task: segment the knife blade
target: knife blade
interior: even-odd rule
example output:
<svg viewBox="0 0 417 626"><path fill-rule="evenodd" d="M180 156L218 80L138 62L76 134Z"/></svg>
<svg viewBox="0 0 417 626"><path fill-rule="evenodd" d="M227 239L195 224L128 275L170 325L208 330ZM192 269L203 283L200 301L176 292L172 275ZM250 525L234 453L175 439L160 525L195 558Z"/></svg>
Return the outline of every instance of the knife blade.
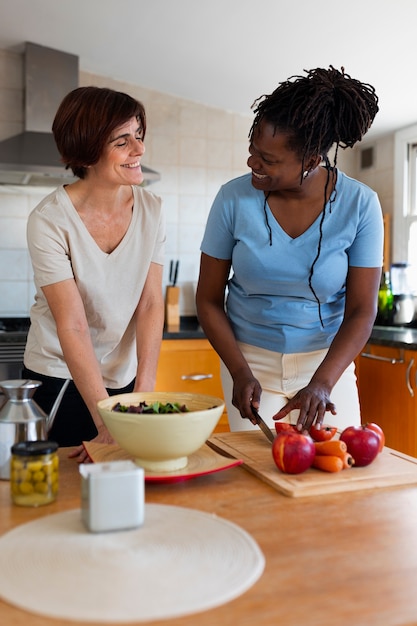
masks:
<svg viewBox="0 0 417 626"><path fill-rule="evenodd" d="M259 426L267 438L272 442L274 441L275 437L272 431L261 417L256 409L252 406L251 405L251 409L254 416L256 420L257 425Z"/></svg>

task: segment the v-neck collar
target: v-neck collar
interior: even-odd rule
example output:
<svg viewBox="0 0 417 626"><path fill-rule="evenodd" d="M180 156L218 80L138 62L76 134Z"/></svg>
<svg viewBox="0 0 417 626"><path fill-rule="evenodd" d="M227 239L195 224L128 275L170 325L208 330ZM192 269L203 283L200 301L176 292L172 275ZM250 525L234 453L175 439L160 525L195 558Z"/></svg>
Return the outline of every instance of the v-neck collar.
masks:
<svg viewBox="0 0 417 626"><path fill-rule="evenodd" d="M132 186L133 203L131 220L127 229L123 237L117 246L110 252L106 252L99 246L94 238L91 234L74 205L69 195L65 189L65 185L61 185L61 190L66 201L68 207L74 220L80 225L80 232L82 232L86 238L90 239L98 253L108 258L115 258L125 246L129 240L134 229L134 225L137 218L137 199L134 187Z"/></svg>

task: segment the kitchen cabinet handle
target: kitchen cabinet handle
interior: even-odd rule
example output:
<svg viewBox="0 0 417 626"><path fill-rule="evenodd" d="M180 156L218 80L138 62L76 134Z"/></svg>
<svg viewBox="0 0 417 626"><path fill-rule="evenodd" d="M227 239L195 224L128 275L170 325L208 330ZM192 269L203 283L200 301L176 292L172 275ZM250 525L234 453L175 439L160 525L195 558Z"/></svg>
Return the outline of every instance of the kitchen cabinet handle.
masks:
<svg viewBox="0 0 417 626"><path fill-rule="evenodd" d="M406 374L406 384L411 397L414 397L414 391L411 385L410 380L410 372L412 367L414 363L414 359L411 359L407 367Z"/></svg>
<svg viewBox="0 0 417 626"><path fill-rule="evenodd" d="M390 363L394 365L397 364L404 364L405 362L403 351L401 350L399 359L393 358L385 357L364 352L360 353L362 357L381 361ZM407 366L405 377L406 377L406 385L411 397L414 397L414 391L411 384L410 379L410 375L411 369L414 364L414 359L412 358L409 362ZM417 383L417 372L416 374L416 385Z"/></svg>
<svg viewBox="0 0 417 626"><path fill-rule="evenodd" d="M375 360L383 361L384 362L388 362L392 364L404 364L404 358L400 357L400 359L385 357L368 353L362 352L361 355L363 357Z"/></svg>
<svg viewBox="0 0 417 626"><path fill-rule="evenodd" d="M211 379L213 378L213 374L208 374L200 373L202 374L198 374L182 375L181 378L183 380L202 381L202 380Z"/></svg>

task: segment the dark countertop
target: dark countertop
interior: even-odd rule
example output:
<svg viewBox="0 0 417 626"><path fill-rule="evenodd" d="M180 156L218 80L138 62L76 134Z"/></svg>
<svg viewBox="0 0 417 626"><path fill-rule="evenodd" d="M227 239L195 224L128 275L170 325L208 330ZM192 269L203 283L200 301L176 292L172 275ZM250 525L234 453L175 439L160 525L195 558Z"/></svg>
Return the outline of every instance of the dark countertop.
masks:
<svg viewBox="0 0 417 626"><path fill-rule="evenodd" d="M185 316L180 318L180 326L179 330L174 332L169 332L165 327L163 335L163 339L204 339L206 338L204 333L198 322L197 317L193 316Z"/></svg>
<svg viewBox="0 0 417 626"><path fill-rule="evenodd" d="M0 332L0 344L21 344L26 345L27 332L21 331L15 332Z"/></svg>
<svg viewBox="0 0 417 626"><path fill-rule="evenodd" d="M406 326L402 327L398 326L379 326L375 325L368 343L385 346L394 347L412 350L417 350L417 328L410 327Z"/></svg>
<svg viewBox="0 0 417 626"><path fill-rule="evenodd" d="M417 328L408 326L384 326L374 325L369 342L374 344L413 350L417 350ZM180 331L172 333L164 331L163 339L178 339L205 338L205 334L199 325L196 317L185 317L180 319Z"/></svg>
<svg viewBox="0 0 417 626"><path fill-rule="evenodd" d="M375 325L369 339L369 343L386 346L408 349L417 351L417 328L407 326L403 327L395 326L381 326ZM180 327L178 331L170 332L165 328L163 334L163 339L205 339L205 334L199 325L197 317L193 316L183 316L180 320ZM11 332L0 332L0 343L26 343L27 330L22 329Z"/></svg>
<svg viewBox="0 0 417 626"><path fill-rule="evenodd" d="M204 339L205 335L198 322L197 317L193 316L185 316L180 318L180 327L178 331L174 332L169 332L164 328L163 339ZM19 324L16 324L16 328L10 332L2 332L0 327L0 343L2 344L13 343L26 344L27 330L29 326L29 319L25 325L23 320L19 320Z"/></svg>
<svg viewBox="0 0 417 626"><path fill-rule="evenodd" d="M26 345L27 332L30 325L30 319L27 317L4 317L0 319L0 344L7 344L11 343L15 345L18 344Z"/></svg>

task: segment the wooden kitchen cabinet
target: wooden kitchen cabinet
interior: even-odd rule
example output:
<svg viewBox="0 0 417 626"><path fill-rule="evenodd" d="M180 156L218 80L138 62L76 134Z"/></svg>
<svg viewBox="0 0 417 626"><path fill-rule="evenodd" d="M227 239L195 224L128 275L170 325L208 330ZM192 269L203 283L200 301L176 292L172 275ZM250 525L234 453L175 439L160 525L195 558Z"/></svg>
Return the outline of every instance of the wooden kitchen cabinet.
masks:
<svg viewBox="0 0 417 626"><path fill-rule="evenodd" d="M413 456L417 457L417 399L416 378L417 352L396 347L391 347L372 344L368 344L356 361L359 393L362 417L362 423L374 422L380 425L384 431L387 446Z"/></svg>
<svg viewBox="0 0 417 626"><path fill-rule="evenodd" d="M223 398L223 393L220 375L220 360L217 354L211 346L207 339L167 339L162 341L155 390L160 391L180 391L210 395ZM229 430L226 408L214 432L225 432Z"/></svg>

